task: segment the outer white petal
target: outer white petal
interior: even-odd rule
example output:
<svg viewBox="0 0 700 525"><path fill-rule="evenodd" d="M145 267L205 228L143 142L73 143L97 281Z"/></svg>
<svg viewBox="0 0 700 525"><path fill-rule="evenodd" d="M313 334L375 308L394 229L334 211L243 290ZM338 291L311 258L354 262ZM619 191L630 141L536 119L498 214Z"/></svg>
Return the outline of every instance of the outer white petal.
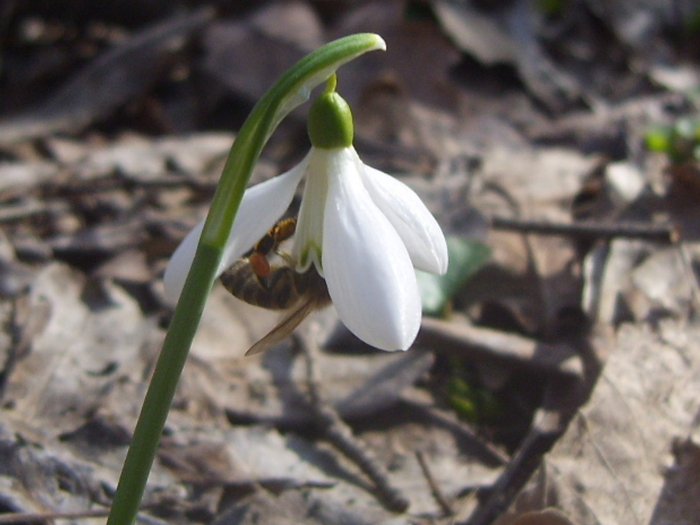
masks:
<svg viewBox="0 0 700 525"><path fill-rule="evenodd" d="M250 188L245 192L234 223L217 272L218 276L257 242L270 229L289 206L294 195L297 186L307 167L308 155L299 164L287 172ZM166 294L174 301L179 297L194 257L195 252L205 221L201 221L186 237L175 251L165 271L164 280Z"/></svg>
<svg viewBox="0 0 700 525"><path fill-rule="evenodd" d="M444 235L439 225L433 216L415 192L403 183L387 174L364 164L358 157L356 161L362 165L363 181L373 201L387 217L405 244L414 266L418 269L437 274L445 274L448 264L448 252Z"/></svg>
<svg viewBox="0 0 700 525"><path fill-rule="evenodd" d="M249 188L245 193L234 222L219 268L219 274L223 271L261 239L289 207L302 177L306 173L310 154L307 154L301 162L285 173Z"/></svg>
<svg viewBox="0 0 700 525"><path fill-rule="evenodd" d="M166 296L174 302L179 298L194 257L195 251L204 225L204 221L200 221L187 235L174 252L166 268L164 276L164 284Z"/></svg>
<svg viewBox="0 0 700 525"><path fill-rule="evenodd" d="M421 306L415 274L410 258L402 241L391 224L371 199L363 184L354 161L354 150L348 148L339 150L342 170L330 174L328 196L325 212L323 250L323 267L330 294L341 319L352 332L365 342L383 350L405 350L412 344L420 327Z"/></svg>

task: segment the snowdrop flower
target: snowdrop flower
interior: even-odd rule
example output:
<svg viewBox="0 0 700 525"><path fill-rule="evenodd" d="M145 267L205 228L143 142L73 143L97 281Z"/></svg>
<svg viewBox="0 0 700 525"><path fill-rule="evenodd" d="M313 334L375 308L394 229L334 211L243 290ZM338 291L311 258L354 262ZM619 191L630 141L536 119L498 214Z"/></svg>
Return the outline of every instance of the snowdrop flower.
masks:
<svg viewBox="0 0 700 525"><path fill-rule="evenodd" d="M245 193L219 268L219 275L254 245L275 223L290 205L297 186L305 174L306 180L292 251L298 272L305 272L313 264L320 275L325 278L330 296L342 321L361 340L383 350L406 350L415 340L421 321L421 301L414 268L442 275L447 270L448 258L445 238L437 222L416 194L404 184L391 176L364 164L352 145L353 136L352 117L348 104L335 92L335 80L332 76L326 91L311 106L308 127L312 148L302 161L288 172L250 188ZM203 226L201 222L186 238L176 251L165 273L166 292L175 297L179 296Z"/></svg>

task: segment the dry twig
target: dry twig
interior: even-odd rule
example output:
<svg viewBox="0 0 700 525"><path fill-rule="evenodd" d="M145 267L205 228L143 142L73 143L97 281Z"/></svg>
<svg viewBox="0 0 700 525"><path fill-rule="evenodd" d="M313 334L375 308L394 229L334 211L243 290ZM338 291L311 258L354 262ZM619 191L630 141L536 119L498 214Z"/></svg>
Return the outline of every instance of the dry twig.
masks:
<svg viewBox="0 0 700 525"><path fill-rule="evenodd" d="M595 222L591 221L568 223L554 223L542 221L515 219L500 217L494 217L490 219L492 228L497 229L544 235L559 235L579 238L600 239L610 239L618 237L633 239L639 239L669 243L674 243L679 240L680 234L678 226L674 224L650 224L630 222Z"/></svg>
<svg viewBox="0 0 700 525"><path fill-rule="evenodd" d="M491 489L487 498L479 506L466 522L461 522L456 525L489 525L509 507L524 486L540 465L544 456L564 433L573 417L578 413L578 409L589 397L600 373L601 367L595 356L599 354L599 345L608 345L611 337L607 327L600 327L591 334L582 333L571 341L580 348L581 355L585 357L584 380L573 382L564 378L548 378L543 405L538 411L534 422L514 456Z"/></svg>
<svg viewBox="0 0 700 525"><path fill-rule="evenodd" d="M445 516L450 516L454 515L454 511L434 478L424 455L421 451L416 451L416 457L426 480L431 490L431 493Z"/></svg>
<svg viewBox="0 0 700 525"><path fill-rule="evenodd" d="M295 334L295 341L302 350L306 358L308 385L310 400L316 420L330 443L361 469L370 479L375 486L378 498L389 509L395 512L404 512L409 506L409 502L399 489L393 486L385 469L374 460L363 445L354 436L351 429L340 417L333 407L324 401L321 395L316 365L318 350L318 325L312 322L307 330L302 336Z"/></svg>
<svg viewBox="0 0 700 525"><path fill-rule="evenodd" d="M534 369L551 374L581 380L583 372L583 365L575 348L569 344L560 343L556 344L543 343L526 337L487 328L455 323L426 317L422 322L417 344L445 352L476 358L493 358L527 366Z"/></svg>

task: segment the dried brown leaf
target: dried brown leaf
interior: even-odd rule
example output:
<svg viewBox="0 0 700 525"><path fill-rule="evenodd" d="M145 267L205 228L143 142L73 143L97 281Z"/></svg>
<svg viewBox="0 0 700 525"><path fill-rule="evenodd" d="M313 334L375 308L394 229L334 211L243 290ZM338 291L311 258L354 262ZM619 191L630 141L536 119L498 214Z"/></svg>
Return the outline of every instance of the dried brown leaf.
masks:
<svg viewBox="0 0 700 525"><path fill-rule="evenodd" d="M700 408L696 393L700 374L700 359L695 342L699 327L670 319L660 324L657 332L644 325L623 325L618 335L618 342L608 361L591 399L547 459L553 475L549 482L556 486L560 496L559 507L581 525L596 524L610 525L622 523L631 524L694 523L698 514L683 514L679 521L667 521L668 507L667 493L659 500L664 483L673 484L673 469L664 474L662 465L670 465L670 451L679 449L673 444L697 431ZM680 476L674 490L674 498L689 503L698 487L688 478ZM694 508L693 504L683 507L687 512Z"/></svg>
<svg viewBox="0 0 700 525"><path fill-rule="evenodd" d="M139 362L139 353L148 333L138 304L120 288L106 284L101 303L85 303L84 298L86 279L62 264L51 264L36 276L29 297L29 309L49 309L49 318L40 331L32 333L27 352L18 361L7 383L6 400L12 407L5 416L51 436L77 429L92 412L111 403L109 396L111 390L127 372L123 367L127 364ZM108 412L117 414L132 413L137 399L132 399L130 403L109 406Z"/></svg>
<svg viewBox="0 0 700 525"><path fill-rule="evenodd" d="M557 111L564 109L579 98L579 87L573 77L558 67L545 51L538 39L536 32L536 22L537 14L532 4L525 0L521 0L500 4L487 12L482 11L465 2L456 2L452 0L435 0L436 14L447 32L461 49L476 56L480 60L487 64L499 62L513 63L530 92L550 109Z"/></svg>

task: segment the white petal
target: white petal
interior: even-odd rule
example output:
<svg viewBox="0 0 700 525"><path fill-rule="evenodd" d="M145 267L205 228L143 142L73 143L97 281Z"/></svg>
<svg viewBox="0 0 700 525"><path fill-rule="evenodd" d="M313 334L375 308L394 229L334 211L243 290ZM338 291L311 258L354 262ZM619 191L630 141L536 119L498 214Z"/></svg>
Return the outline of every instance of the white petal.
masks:
<svg viewBox="0 0 700 525"><path fill-rule="evenodd" d="M178 299L191 266L195 251L204 225L204 221L200 221L188 234L176 249L167 265L163 279L166 295L170 299L174 302Z"/></svg>
<svg viewBox="0 0 700 525"><path fill-rule="evenodd" d="M447 271L448 259L448 252L444 235L439 225L433 216L415 192L406 185L393 177L372 167L362 164L363 181L373 201L387 217L405 244L414 266L418 269L437 274L443 274ZM362 162L358 157L357 162Z"/></svg>
<svg viewBox="0 0 700 525"><path fill-rule="evenodd" d="M330 175L328 195L324 222L323 267L330 294L341 319L352 332L365 342L383 350L405 350L412 344L420 327L421 306L414 269L403 242L385 216L372 201L364 186L356 169L351 168ZM341 152L346 156L346 165L355 151L348 147Z"/></svg>
<svg viewBox="0 0 700 525"><path fill-rule="evenodd" d="M217 272L218 276L257 242L270 229L289 206L299 182L306 170L308 159L308 155L299 164L287 172L250 188L244 194ZM166 293L173 301L178 299L191 265L204 224L202 220L186 237L175 251L165 271L164 282Z"/></svg>
<svg viewBox="0 0 700 525"><path fill-rule="evenodd" d="M294 244L292 250L292 256L297 262L297 271L301 273L307 271L310 265L314 263L319 273L324 276L321 257L323 242L323 228L326 202L328 191L328 181L330 173L338 173L347 167L354 169L352 164L345 166L341 165L347 161L347 156L338 155L338 149L326 149L312 148L309 159L306 182L297 224Z"/></svg>
<svg viewBox="0 0 700 525"><path fill-rule="evenodd" d="M308 166L309 153L301 162L285 173L249 188L245 193L234 222L219 268L219 274L223 271L261 239L289 207L294 196L296 189Z"/></svg>

